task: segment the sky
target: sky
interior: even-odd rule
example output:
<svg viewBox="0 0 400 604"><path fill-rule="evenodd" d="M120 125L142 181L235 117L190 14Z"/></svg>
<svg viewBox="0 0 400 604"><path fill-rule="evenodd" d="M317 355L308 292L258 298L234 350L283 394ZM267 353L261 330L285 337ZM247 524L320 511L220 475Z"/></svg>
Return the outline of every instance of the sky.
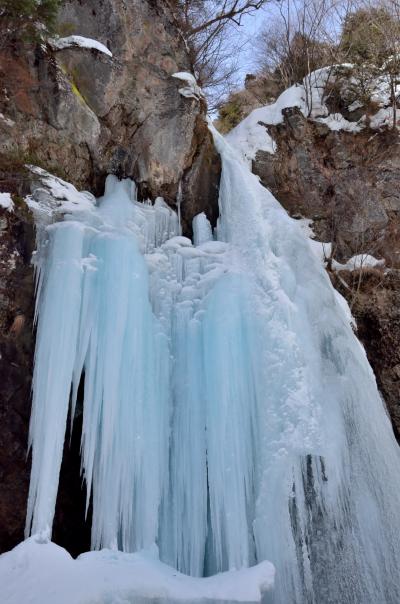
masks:
<svg viewBox="0 0 400 604"><path fill-rule="evenodd" d="M243 82L247 73L253 73L256 69L256 65L254 55L254 41L262 27L267 26L268 21L276 17L277 13L277 9L275 3L269 3L264 8L257 11L252 15L248 15L244 17L242 26L240 29L239 34L242 39L247 42L244 52L240 54L240 71Z"/></svg>

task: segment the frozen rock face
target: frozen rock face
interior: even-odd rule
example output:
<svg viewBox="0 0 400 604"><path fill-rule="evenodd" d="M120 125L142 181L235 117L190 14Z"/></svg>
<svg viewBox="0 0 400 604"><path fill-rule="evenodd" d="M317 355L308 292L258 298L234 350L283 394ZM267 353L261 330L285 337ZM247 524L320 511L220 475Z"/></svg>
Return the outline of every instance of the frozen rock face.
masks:
<svg viewBox="0 0 400 604"><path fill-rule="evenodd" d="M269 131L276 143L275 155L259 151L253 163L253 170L284 206L292 216L310 218L313 222L312 227L318 241L333 242L333 255L342 262L357 254L368 253L385 260L385 267L379 270L369 269L331 276L335 285L347 299L357 320L358 334L364 345L370 362L375 372L380 389L388 407L397 437L400 431L399 378L399 359L396 353L400 346L399 315L399 302L400 282L398 274L400 255L399 231L400 227L400 157L397 134L387 129L377 132L367 128L359 133L333 132L327 126L313 122L303 117L297 109L286 109L282 125L269 126Z"/></svg>
<svg viewBox="0 0 400 604"><path fill-rule="evenodd" d="M395 269L384 274L382 271L371 269L362 271L360 287L354 298L353 313L357 323L357 334L365 346L368 357L375 373L380 391L383 396L390 414L396 438L400 444L400 292L400 271ZM336 273L331 274L334 286L350 301L353 296L343 285L344 278L352 285L355 292L360 278L360 271L356 271L351 274L340 274L341 281Z"/></svg>

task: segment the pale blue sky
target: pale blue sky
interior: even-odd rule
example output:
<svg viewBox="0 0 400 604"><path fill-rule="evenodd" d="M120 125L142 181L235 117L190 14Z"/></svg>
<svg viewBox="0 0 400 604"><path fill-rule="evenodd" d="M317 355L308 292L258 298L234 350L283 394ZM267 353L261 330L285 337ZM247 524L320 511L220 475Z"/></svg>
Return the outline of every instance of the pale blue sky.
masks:
<svg viewBox="0 0 400 604"><path fill-rule="evenodd" d="M243 18L243 24L241 28L239 28L239 36L244 41L248 40L244 52L241 53L240 58L240 71L241 85L243 85L245 76L247 73L251 73L256 70L256 66L254 58L254 50L252 47L252 43L255 39L262 26L267 24L269 19L273 19L277 13L276 5L272 3L266 5L264 8L259 10L252 15L248 15Z"/></svg>

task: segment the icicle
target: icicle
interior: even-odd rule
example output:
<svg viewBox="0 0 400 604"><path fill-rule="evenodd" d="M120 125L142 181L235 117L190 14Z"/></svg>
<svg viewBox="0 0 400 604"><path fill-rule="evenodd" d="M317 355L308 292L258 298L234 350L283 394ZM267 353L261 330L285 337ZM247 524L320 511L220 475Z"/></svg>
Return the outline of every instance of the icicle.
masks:
<svg viewBox="0 0 400 604"><path fill-rule="evenodd" d="M180 181L179 183L177 197L176 202L178 219L179 229L179 234L183 233L182 232L181 215L181 207L183 194L182 193L182 182Z"/></svg>
<svg viewBox="0 0 400 604"><path fill-rule="evenodd" d="M29 439L29 445L32 449L32 467L27 516L26 535L50 529L52 525L57 492L59 471L61 464L74 362L77 348L79 319L81 300L81 289L83 274L81 262L85 235L85 226L74 222L65 222L48 228L49 246L47 253L46 266L40 266L40 289L37 295L38 323L33 382L33 401Z"/></svg>
<svg viewBox="0 0 400 604"><path fill-rule="evenodd" d="M212 230L211 225L206 216L204 211L193 218L193 235L194 245L198 246L209 241L213 240Z"/></svg>
<svg viewBox="0 0 400 604"><path fill-rule="evenodd" d="M93 511L92 541L94 547L118 547L129 552L155 543L158 530L158 510L168 475L169 403L169 353L166 339L152 312L148 294L147 268L139 246L153 247L167 238L176 229L169 210L159 201L153 209L134 203L135 191L133 183L109 177L99 208L84 217L87 225L69 220L49 227L50 250L42 259L40 270L44 275L38 300L39 318L35 369L31 440L33 444L33 460L27 526L28 533L33 516L32 531L37 532L52 524L71 387L73 415L81 373L85 374L85 386L82 440L82 464L88 488L88 500L93 491ZM143 221L146 214L152 216L147 228Z"/></svg>

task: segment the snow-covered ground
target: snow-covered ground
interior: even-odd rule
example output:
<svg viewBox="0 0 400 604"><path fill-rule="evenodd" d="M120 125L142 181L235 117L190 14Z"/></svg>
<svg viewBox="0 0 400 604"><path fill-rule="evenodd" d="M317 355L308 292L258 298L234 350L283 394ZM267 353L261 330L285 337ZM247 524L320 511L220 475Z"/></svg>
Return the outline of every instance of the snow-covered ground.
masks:
<svg viewBox="0 0 400 604"><path fill-rule="evenodd" d="M243 158L249 162L253 160L258 150L266 151L273 154L276 148L273 139L268 133L267 126L283 123L283 110L288 108L297 107L303 115L324 123L332 130L343 130L355 132L362 129L362 124L350 122L338 113L330 114L323 100L323 94L328 79L332 77L332 68L323 68L314 72L304 80L302 85L293 85L282 93L275 103L254 110L227 135L228 142L235 148L241 151Z"/></svg>
<svg viewBox="0 0 400 604"><path fill-rule="evenodd" d="M0 604L143 604L154 601L158 604L217 603L229 604L239 602L249 604L260 602L263 593L272 587L274 576L274 567L268 562L263 562L252 568L222 573L213 577L200 579L186 576L159 561L157 548L132 554L109 550L87 553L74 560L67 551L51 542L44 535L36 535L0 557Z"/></svg>

